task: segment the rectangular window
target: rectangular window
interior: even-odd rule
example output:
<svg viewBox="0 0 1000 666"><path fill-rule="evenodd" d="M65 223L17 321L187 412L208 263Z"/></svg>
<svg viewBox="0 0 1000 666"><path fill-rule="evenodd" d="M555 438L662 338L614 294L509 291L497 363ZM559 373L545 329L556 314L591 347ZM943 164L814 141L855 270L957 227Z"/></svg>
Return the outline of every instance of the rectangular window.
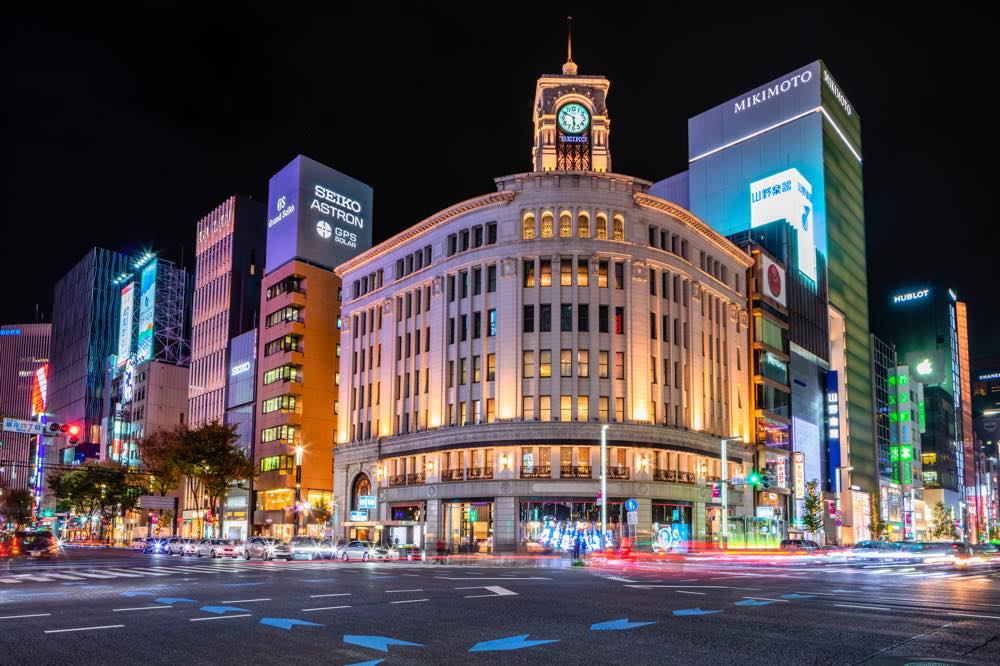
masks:
<svg viewBox="0 0 1000 666"><path fill-rule="evenodd" d="M571 332L573 323L572 306L571 304L561 304L560 328L561 332Z"/></svg>
<svg viewBox="0 0 1000 666"><path fill-rule="evenodd" d="M581 395L577 397L577 421L589 421L589 397Z"/></svg>
<svg viewBox="0 0 1000 666"><path fill-rule="evenodd" d="M552 319L551 310L551 304L540 304L539 309L539 332L550 332Z"/></svg>
<svg viewBox="0 0 1000 666"><path fill-rule="evenodd" d="M540 262L540 286L544 287L551 286L552 282L551 259L542 259Z"/></svg>
<svg viewBox="0 0 1000 666"><path fill-rule="evenodd" d="M290 413L296 411L297 400L297 396L289 394L278 396L262 401L262 413L266 414L274 412Z"/></svg>
<svg viewBox="0 0 1000 666"><path fill-rule="evenodd" d="M522 331L525 333L529 333L534 332L534 305L523 305Z"/></svg>
<svg viewBox="0 0 1000 666"><path fill-rule="evenodd" d="M566 421L564 422L572 421L572 395L560 395L560 421Z"/></svg>
<svg viewBox="0 0 1000 666"><path fill-rule="evenodd" d="M543 378L551 377L551 350L540 350L539 355L539 376Z"/></svg>
<svg viewBox="0 0 1000 666"><path fill-rule="evenodd" d="M495 381L496 361L496 357L495 353L491 353L487 355L487 381Z"/></svg>
<svg viewBox="0 0 1000 666"><path fill-rule="evenodd" d="M286 306L268 315L266 319L266 327L269 328L281 323L290 322L297 322L301 321L301 307L293 306Z"/></svg>
<svg viewBox="0 0 1000 666"><path fill-rule="evenodd" d="M460 424L464 425L468 423L468 403L464 401L460 403Z"/></svg>
<svg viewBox="0 0 1000 666"><path fill-rule="evenodd" d="M465 385L468 380L468 366L466 357L459 359L459 385Z"/></svg>
<svg viewBox="0 0 1000 666"><path fill-rule="evenodd" d="M581 257L577 259L577 285L581 287L586 287L589 283L589 276L588 272L589 268L589 259Z"/></svg>
<svg viewBox="0 0 1000 666"><path fill-rule="evenodd" d="M656 270L651 268L650 268L648 273L649 293L652 297L656 295Z"/></svg>
<svg viewBox="0 0 1000 666"><path fill-rule="evenodd" d="M473 382L477 383L481 381L481 356L477 355L472 356L473 366Z"/></svg>
<svg viewBox="0 0 1000 666"><path fill-rule="evenodd" d="M539 402L540 406L539 413L539 417L541 421L551 421L551 397L546 395L544 396L540 396Z"/></svg>
<svg viewBox="0 0 1000 666"><path fill-rule="evenodd" d="M655 313L651 312L649 316L650 336L651 339L656 340L657 338L657 317Z"/></svg>
<svg viewBox="0 0 1000 666"><path fill-rule="evenodd" d="M534 396L522 396L522 418L527 421L534 420Z"/></svg>
<svg viewBox="0 0 1000 666"><path fill-rule="evenodd" d="M664 342L670 342L670 335L669 316L665 314L661 318L661 326L662 338Z"/></svg>
<svg viewBox="0 0 1000 666"><path fill-rule="evenodd" d="M464 299L468 297L468 273L465 271L460 271L459 274L458 279L460 286L460 298Z"/></svg>
<svg viewBox="0 0 1000 666"><path fill-rule="evenodd" d="M589 350L584 350L582 349L577 351L577 376L583 378L589 377Z"/></svg>
<svg viewBox="0 0 1000 666"><path fill-rule="evenodd" d="M560 286L572 286L572 259L564 257L560 261Z"/></svg>
<svg viewBox="0 0 1000 666"><path fill-rule="evenodd" d="M599 396L599 420L606 423L608 421L609 413L609 398L606 396Z"/></svg>
<svg viewBox="0 0 1000 666"><path fill-rule="evenodd" d="M651 384L657 384L657 366L655 357L651 356L650 358Z"/></svg>
<svg viewBox="0 0 1000 666"><path fill-rule="evenodd" d="M609 351L599 351L599 378L609 378Z"/></svg>
<svg viewBox="0 0 1000 666"><path fill-rule="evenodd" d="M599 305L599 333L609 333L609 306L605 305Z"/></svg>
<svg viewBox="0 0 1000 666"><path fill-rule="evenodd" d="M604 288L608 287L608 261L600 261L598 265L598 285L600 288Z"/></svg>
<svg viewBox="0 0 1000 666"><path fill-rule="evenodd" d="M615 420L619 422L624 422L624 398L615 398Z"/></svg>
<svg viewBox="0 0 1000 666"><path fill-rule="evenodd" d="M522 377L527 378L534 378L535 374L535 351L523 351L522 358Z"/></svg>
<svg viewBox="0 0 1000 666"><path fill-rule="evenodd" d="M455 275L447 275L447 294L448 302L454 302L456 293L455 286Z"/></svg>
<svg viewBox="0 0 1000 666"><path fill-rule="evenodd" d="M615 322L614 322L616 334L623 335L625 331L624 320L624 307L615 307Z"/></svg>
<svg viewBox="0 0 1000 666"><path fill-rule="evenodd" d="M448 334L447 336L449 345L454 344L455 340L455 324L456 322L454 317L450 317L448 321Z"/></svg>
<svg viewBox="0 0 1000 666"><path fill-rule="evenodd" d="M479 339L482 334L482 319L480 311L474 311L472 319L472 339Z"/></svg>
<svg viewBox="0 0 1000 666"><path fill-rule="evenodd" d="M487 401L487 407L486 422L491 423L495 421L495 399L489 398Z"/></svg>
<svg viewBox="0 0 1000 666"><path fill-rule="evenodd" d="M615 262L614 266L615 284L615 289L624 289L624 263L620 262Z"/></svg>
<svg viewBox="0 0 1000 666"><path fill-rule="evenodd" d="M480 295L482 290L482 269L477 267L473 269L472 273L473 289L473 295Z"/></svg>
<svg viewBox="0 0 1000 666"><path fill-rule="evenodd" d="M468 314L462 314L459 318L459 339L463 342L467 340L468 334Z"/></svg>
<svg viewBox="0 0 1000 666"><path fill-rule="evenodd" d="M266 289L266 300L270 300L284 293L304 293L304 279L300 276L291 275L272 285Z"/></svg>
<svg viewBox="0 0 1000 666"><path fill-rule="evenodd" d="M488 266L487 271L487 293L494 293L496 289L497 267L496 264Z"/></svg>
<svg viewBox="0 0 1000 666"><path fill-rule="evenodd" d="M283 352L298 352L302 351L301 346L301 340L300 336L289 334L266 343L265 348L265 356Z"/></svg>
<svg viewBox="0 0 1000 666"><path fill-rule="evenodd" d="M497 233L498 229L497 222L491 222L486 224L486 244L495 244L497 241Z"/></svg>
<svg viewBox="0 0 1000 666"><path fill-rule="evenodd" d="M560 377L572 377L572 349L562 349L560 353Z"/></svg>
<svg viewBox="0 0 1000 666"><path fill-rule="evenodd" d="M589 305L585 304L581 304L577 306L578 310L577 319L577 328L578 332L589 332Z"/></svg>
<svg viewBox="0 0 1000 666"><path fill-rule="evenodd" d="M301 382L301 370L299 366L291 365L284 365L264 372L263 384L268 385L279 381L288 382Z"/></svg>
<svg viewBox="0 0 1000 666"><path fill-rule="evenodd" d="M490 309L487 313L487 337L495 337L497 329L496 313L496 309Z"/></svg>
<svg viewBox="0 0 1000 666"><path fill-rule="evenodd" d="M615 369L616 367L615 378L618 380L625 380L625 373L624 360L625 356L624 352L615 352Z"/></svg>
<svg viewBox="0 0 1000 666"><path fill-rule="evenodd" d="M293 443L295 440L297 427L294 425L283 424L278 426L263 429L261 432L261 442L266 443L274 441L279 441L285 443Z"/></svg>
<svg viewBox="0 0 1000 666"><path fill-rule="evenodd" d="M534 260L523 260L523 287L527 288L535 286L535 264Z"/></svg>

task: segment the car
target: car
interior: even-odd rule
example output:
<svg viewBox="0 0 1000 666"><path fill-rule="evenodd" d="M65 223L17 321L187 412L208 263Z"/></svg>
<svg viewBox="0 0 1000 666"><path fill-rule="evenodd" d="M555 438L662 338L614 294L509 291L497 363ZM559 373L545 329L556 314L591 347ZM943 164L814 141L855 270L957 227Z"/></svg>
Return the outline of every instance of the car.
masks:
<svg viewBox="0 0 1000 666"><path fill-rule="evenodd" d="M331 539L327 538L327 539L318 540L318 547L320 556L326 559L334 559L336 551L336 547L335 542Z"/></svg>
<svg viewBox="0 0 1000 666"><path fill-rule="evenodd" d="M237 558L239 554L237 547L232 541L223 539L203 539L198 545L197 552L197 556L201 557L205 556L213 558L226 557Z"/></svg>
<svg viewBox="0 0 1000 666"><path fill-rule="evenodd" d="M58 554L58 545L57 541L50 531L16 531L13 536L12 551L18 551L22 555L32 558L52 557ZM12 556L19 553L12 552Z"/></svg>
<svg viewBox="0 0 1000 666"><path fill-rule="evenodd" d="M904 559L902 547L899 543L879 540L865 540L857 543L845 552L848 561L871 561L882 562L900 560Z"/></svg>
<svg viewBox="0 0 1000 666"><path fill-rule="evenodd" d="M166 552L170 555L178 555L182 556L196 553L197 544L194 540L189 538L174 537L168 540Z"/></svg>
<svg viewBox="0 0 1000 666"><path fill-rule="evenodd" d="M959 542L918 542L912 547L915 552L915 557L923 563L931 565L940 564L963 568L985 559L975 552L966 544Z"/></svg>
<svg viewBox="0 0 1000 666"><path fill-rule="evenodd" d="M779 547L780 550L803 554L814 553L820 550L819 544L815 541L804 539L785 539L780 542Z"/></svg>
<svg viewBox="0 0 1000 666"><path fill-rule="evenodd" d="M974 554L984 559L990 560L988 559L1000 558L1000 546L992 543L985 543L981 544L978 544L972 547Z"/></svg>
<svg viewBox="0 0 1000 666"><path fill-rule="evenodd" d="M323 557L319 543L316 539L306 536L295 536L289 544L292 552L292 559L302 559L311 560L318 559Z"/></svg>
<svg viewBox="0 0 1000 666"><path fill-rule="evenodd" d="M145 539L144 544L143 553L152 554L162 554L167 553L167 546L171 537L167 536L161 537L149 537Z"/></svg>
<svg viewBox="0 0 1000 666"><path fill-rule="evenodd" d="M244 558L247 560L257 557L265 560L280 559L291 559L292 555L292 551L289 545L285 542L277 538L256 536L248 539L244 545Z"/></svg>
<svg viewBox="0 0 1000 666"><path fill-rule="evenodd" d="M388 560L390 556L388 549L367 541L351 541L342 548L340 552L340 559L344 561L348 561L352 559L359 559L363 561L376 560Z"/></svg>
<svg viewBox="0 0 1000 666"><path fill-rule="evenodd" d="M131 542L131 550L145 553L147 541L147 537L134 537Z"/></svg>

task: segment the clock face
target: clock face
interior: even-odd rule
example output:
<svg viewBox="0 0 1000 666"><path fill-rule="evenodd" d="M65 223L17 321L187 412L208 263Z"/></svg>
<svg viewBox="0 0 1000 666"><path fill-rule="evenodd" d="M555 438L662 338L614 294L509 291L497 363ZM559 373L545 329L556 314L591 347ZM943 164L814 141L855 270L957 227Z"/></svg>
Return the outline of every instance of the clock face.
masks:
<svg viewBox="0 0 1000 666"><path fill-rule="evenodd" d="M568 103L560 108L557 115L557 121L561 129L565 132L571 134L578 134L584 131L589 126L590 120L590 115L587 109L582 105L578 103Z"/></svg>

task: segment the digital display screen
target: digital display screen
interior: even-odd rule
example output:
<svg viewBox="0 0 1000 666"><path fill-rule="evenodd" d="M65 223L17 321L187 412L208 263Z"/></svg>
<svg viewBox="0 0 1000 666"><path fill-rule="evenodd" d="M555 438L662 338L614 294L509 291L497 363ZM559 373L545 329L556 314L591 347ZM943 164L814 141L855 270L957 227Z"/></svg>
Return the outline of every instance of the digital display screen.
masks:
<svg viewBox="0 0 1000 666"><path fill-rule="evenodd" d="M153 334L156 286L157 262L155 258L143 268L141 276L141 290L139 316L139 327L136 348L137 361L140 363L153 357Z"/></svg>

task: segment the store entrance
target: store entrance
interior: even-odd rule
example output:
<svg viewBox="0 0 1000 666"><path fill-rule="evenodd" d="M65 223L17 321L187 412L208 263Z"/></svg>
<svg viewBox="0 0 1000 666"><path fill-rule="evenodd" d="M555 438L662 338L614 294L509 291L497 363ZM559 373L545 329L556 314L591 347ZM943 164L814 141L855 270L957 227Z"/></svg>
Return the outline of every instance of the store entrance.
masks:
<svg viewBox="0 0 1000 666"><path fill-rule="evenodd" d="M446 544L450 552L465 553L488 553L493 552L493 501L478 502L477 501L449 503L445 503L446 523Z"/></svg>

